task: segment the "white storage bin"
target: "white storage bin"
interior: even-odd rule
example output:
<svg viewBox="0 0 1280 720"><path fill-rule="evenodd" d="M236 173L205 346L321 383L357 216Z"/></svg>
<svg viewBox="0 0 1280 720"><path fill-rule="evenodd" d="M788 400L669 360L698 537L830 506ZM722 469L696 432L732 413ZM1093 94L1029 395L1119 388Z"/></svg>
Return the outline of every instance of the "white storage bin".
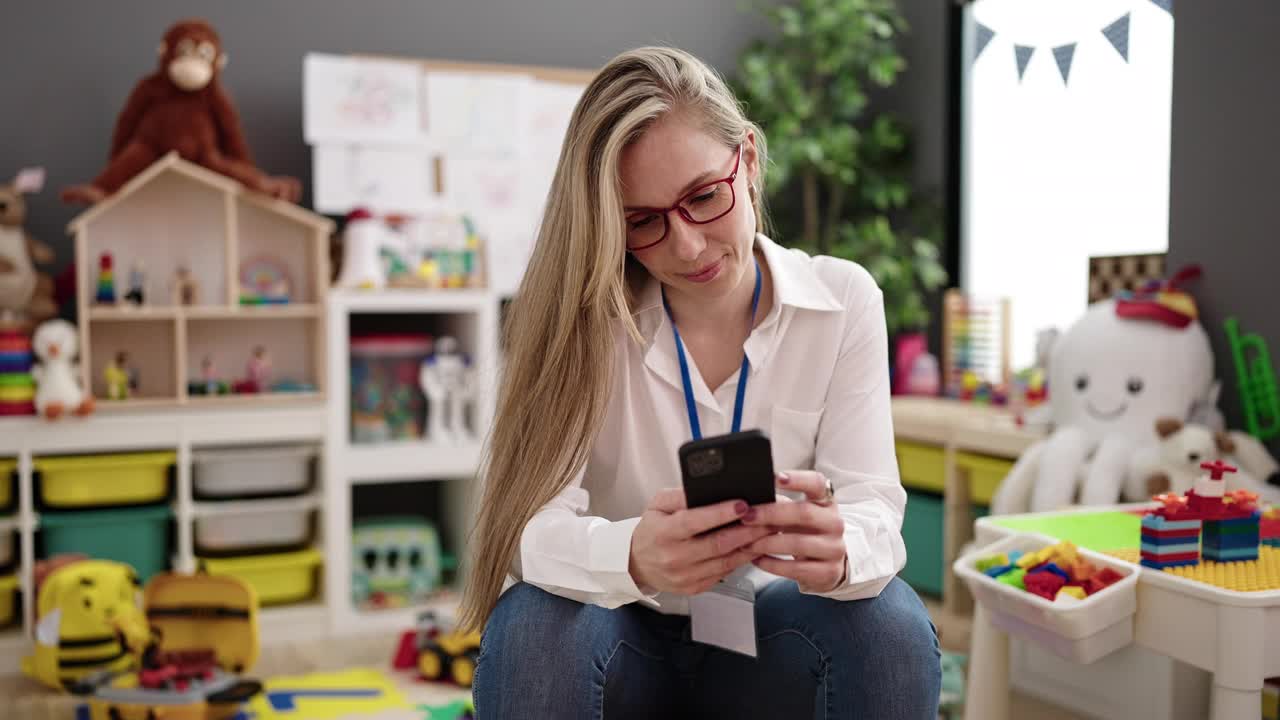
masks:
<svg viewBox="0 0 1280 720"><path fill-rule="evenodd" d="M314 446L302 445L291 445L193 450L193 490L196 497L207 498L259 497L301 494L310 488L312 461L318 452Z"/></svg>
<svg viewBox="0 0 1280 720"><path fill-rule="evenodd" d="M194 544L198 554L210 556L237 553L273 551L277 552L301 548L309 544L312 532L311 507L293 509L276 509L261 511L245 510L235 513L222 514L198 518L194 525Z"/></svg>
<svg viewBox="0 0 1280 720"><path fill-rule="evenodd" d="M1079 555L1099 568L1110 567L1123 576L1120 580L1076 603L1051 601L1029 592L1004 584L975 569L980 558L1016 550L1033 553L1058 541L1034 534L1018 534L973 551L958 559L953 566L954 572L965 581L976 600L986 608L993 624L1011 634L1026 638L1063 657L1082 663L1090 663L1130 644L1133 638L1133 617L1136 610L1136 590L1139 568L1135 565L1079 547Z"/></svg>

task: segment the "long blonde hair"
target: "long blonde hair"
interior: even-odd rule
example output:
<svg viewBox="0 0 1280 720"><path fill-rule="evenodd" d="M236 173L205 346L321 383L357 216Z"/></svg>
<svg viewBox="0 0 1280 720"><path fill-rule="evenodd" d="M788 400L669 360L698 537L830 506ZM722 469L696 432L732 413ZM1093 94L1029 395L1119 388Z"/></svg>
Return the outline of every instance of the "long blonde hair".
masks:
<svg viewBox="0 0 1280 720"><path fill-rule="evenodd" d="M504 329L506 360L499 384L495 418L482 471L483 492L469 546L471 556L459 622L465 629L479 629L492 613L518 552L523 529L536 512L565 488L586 462L607 407L613 369L613 323L620 320L636 342L641 336L631 314L632 299L645 270L626 254L619 168L621 151L661 117L674 110L689 114L708 134L732 148L754 134L757 172L751 187L758 227L763 227L762 185L767 156L763 132L746 118L735 97L715 71L688 53L671 48L643 47L617 56L592 79L574 110L562 148L536 242L515 301L511 303Z"/></svg>

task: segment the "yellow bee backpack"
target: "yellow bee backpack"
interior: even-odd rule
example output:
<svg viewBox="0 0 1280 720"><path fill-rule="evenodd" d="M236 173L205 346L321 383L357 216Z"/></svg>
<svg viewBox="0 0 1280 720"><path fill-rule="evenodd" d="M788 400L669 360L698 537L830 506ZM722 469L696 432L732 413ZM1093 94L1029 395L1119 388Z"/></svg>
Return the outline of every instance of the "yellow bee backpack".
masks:
<svg viewBox="0 0 1280 720"><path fill-rule="evenodd" d="M148 642L150 634L146 617L141 606L138 576L130 566L118 562L83 559L54 569L40 586L37 599L37 621L33 654L23 659L22 669L25 674L53 688L70 689L83 677L99 671L120 671L131 667Z"/></svg>

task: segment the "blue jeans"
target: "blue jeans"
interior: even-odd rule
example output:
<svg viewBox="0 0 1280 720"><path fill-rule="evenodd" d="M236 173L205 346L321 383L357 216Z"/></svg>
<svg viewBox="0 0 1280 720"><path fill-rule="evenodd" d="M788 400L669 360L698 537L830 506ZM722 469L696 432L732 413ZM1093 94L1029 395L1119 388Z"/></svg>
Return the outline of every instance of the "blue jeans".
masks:
<svg viewBox="0 0 1280 720"><path fill-rule="evenodd" d="M757 595L757 660L691 641L688 617L664 615L634 603L612 610L573 601L521 582L502 595L484 633L473 688L478 720L718 717L783 719L832 718L936 720L941 680L940 656L936 632L919 597L897 577L874 599L839 601L800 593L794 580L776 580Z"/></svg>

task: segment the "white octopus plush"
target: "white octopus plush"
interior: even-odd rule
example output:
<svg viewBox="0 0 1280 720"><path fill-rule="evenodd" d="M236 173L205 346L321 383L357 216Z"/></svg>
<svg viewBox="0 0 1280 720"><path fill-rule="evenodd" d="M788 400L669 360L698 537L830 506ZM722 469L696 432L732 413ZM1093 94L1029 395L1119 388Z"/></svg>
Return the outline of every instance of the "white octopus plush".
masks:
<svg viewBox="0 0 1280 720"><path fill-rule="evenodd" d="M1185 420L1214 390L1214 360L1208 336L1200 323L1190 318L1133 317L1115 298L1097 302L1053 344L1049 377L1051 429L1047 438L1034 444L1023 453L992 499L992 514L1053 510L1078 502L1086 506L1118 503L1134 452L1159 440L1155 432L1157 418Z"/></svg>

